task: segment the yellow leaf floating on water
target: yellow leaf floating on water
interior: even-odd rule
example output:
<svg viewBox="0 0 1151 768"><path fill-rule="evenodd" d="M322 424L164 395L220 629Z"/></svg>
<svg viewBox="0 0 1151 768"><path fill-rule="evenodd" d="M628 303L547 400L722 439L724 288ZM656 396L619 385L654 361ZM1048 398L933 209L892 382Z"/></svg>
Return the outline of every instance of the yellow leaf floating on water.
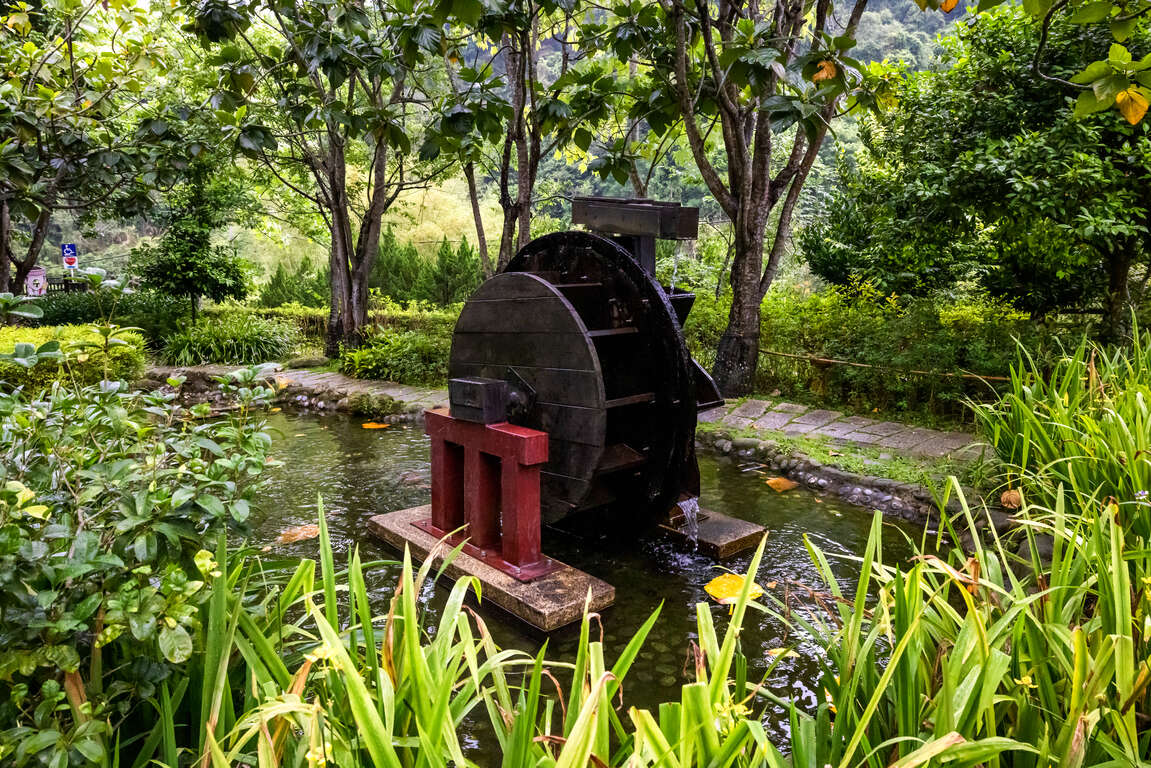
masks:
<svg viewBox="0 0 1151 768"><path fill-rule="evenodd" d="M365 429L379 429L386 428L390 426L390 424L384 423L371 422L367 422L360 425Z"/></svg>
<svg viewBox="0 0 1151 768"><path fill-rule="evenodd" d="M1133 86L1115 95L1115 100L1119 110L1125 119L1132 125L1138 124L1146 113L1151 102L1138 88Z"/></svg>
<svg viewBox="0 0 1151 768"><path fill-rule="evenodd" d="M945 13L950 13L958 4L958 0L942 0L940 7Z"/></svg>
<svg viewBox="0 0 1151 768"><path fill-rule="evenodd" d="M274 407L270 409L270 413L276 413L281 412L282 408L278 407Z"/></svg>
<svg viewBox="0 0 1151 768"><path fill-rule="evenodd" d="M710 596L721 604L730 605L736 602L744 585L745 577L734 573L725 573L715 578L705 585L705 589ZM763 595L764 591L760 585L753 582L750 589L749 598L755 599Z"/></svg>
<svg viewBox="0 0 1151 768"><path fill-rule="evenodd" d="M787 478L781 477L772 477L765 481L767 485L777 492L781 493L798 487L798 483Z"/></svg>
<svg viewBox="0 0 1151 768"><path fill-rule="evenodd" d="M786 648L772 648L767 651L767 654L772 657L777 657L782 656L786 658L789 657L799 657L799 654L793 650Z"/></svg>
<svg viewBox="0 0 1151 768"><path fill-rule="evenodd" d="M315 538L319 535L319 528L318 524L306 524L283 530L270 545L264 547L262 551L267 551L271 550L273 546L283 545Z"/></svg>

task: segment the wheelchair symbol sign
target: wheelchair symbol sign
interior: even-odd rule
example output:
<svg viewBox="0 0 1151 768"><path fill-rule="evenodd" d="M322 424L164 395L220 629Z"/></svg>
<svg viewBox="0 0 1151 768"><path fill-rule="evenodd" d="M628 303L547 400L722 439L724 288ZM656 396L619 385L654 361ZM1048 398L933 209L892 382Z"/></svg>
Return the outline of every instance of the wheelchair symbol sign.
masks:
<svg viewBox="0 0 1151 768"><path fill-rule="evenodd" d="M62 244L61 247L63 266L68 269L76 269L78 266L78 258L75 244Z"/></svg>

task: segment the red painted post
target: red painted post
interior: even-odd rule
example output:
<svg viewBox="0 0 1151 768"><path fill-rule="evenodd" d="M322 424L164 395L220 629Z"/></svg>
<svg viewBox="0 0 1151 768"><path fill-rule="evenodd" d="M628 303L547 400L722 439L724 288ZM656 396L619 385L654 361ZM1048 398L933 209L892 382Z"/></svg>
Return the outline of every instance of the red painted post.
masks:
<svg viewBox="0 0 1151 768"><path fill-rule="evenodd" d="M467 523L463 535L448 538L455 545L466 538L463 551L522 581L527 581L551 572L559 565L542 554L540 544L540 471L547 458L547 433L505 423L483 424L454 419L443 409L425 412L425 430L432 441L432 518L414 524L441 538Z"/></svg>

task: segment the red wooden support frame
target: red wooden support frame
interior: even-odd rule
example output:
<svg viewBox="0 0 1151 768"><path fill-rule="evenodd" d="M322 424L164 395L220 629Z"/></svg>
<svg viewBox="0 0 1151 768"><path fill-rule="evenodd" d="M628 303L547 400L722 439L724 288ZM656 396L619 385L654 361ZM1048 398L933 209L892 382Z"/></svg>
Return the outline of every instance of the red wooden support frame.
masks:
<svg viewBox="0 0 1151 768"><path fill-rule="evenodd" d="M413 524L438 538L446 538L454 546L465 541L463 551L521 581L530 581L557 570L561 565L543 555L540 546L540 469L547 460L548 446L547 433L506 423L483 424L452 418L446 408L425 411L425 430L431 441L432 479L432 517Z"/></svg>

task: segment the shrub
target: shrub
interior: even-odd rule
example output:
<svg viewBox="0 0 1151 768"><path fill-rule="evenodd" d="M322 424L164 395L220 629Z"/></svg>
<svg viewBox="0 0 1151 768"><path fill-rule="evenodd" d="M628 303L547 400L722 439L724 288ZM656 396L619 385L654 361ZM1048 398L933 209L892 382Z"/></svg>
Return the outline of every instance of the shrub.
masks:
<svg viewBox="0 0 1151 768"><path fill-rule="evenodd" d="M415 246L409 241L401 244L395 234L393 229L390 225L381 236L376 260L369 276L369 288L395 302L408 302L418 298L418 286L425 263Z"/></svg>
<svg viewBox="0 0 1151 768"><path fill-rule="evenodd" d="M956 300L940 296L916 299L884 297L864 283L850 288L809 292L798 286L770 291L761 307L761 353L755 389L764 393L775 389L798 396L813 396L826 403L839 403L861 410L875 409L936 414L959 418L969 415L963 403L969 398L986 401L1004 382L977 377L1006 377L1014 360L1017 337L1029 345L1040 359L1046 359L1055 345L1054 330L1035 323L1009 305L989 299ZM730 297L726 295L719 301L700 295L684 329L693 352L708 366L714 361L714 350L727 322ZM863 364L859 367L819 361L837 360Z"/></svg>
<svg viewBox="0 0 1151 768"><path fill-rule="evenodd" d="M292 352L297 342L297 333L291 325L285 322L243 313L228 314L211 317L169 336L164 341L163 358L168 364L184 366L215 363L234 364L255 364L283 358Z"/></svg>
<svg viewBox="0 0 1151 768"><path fill-rule="evenodd" d="M172 333L178 328L183 308L178 298L156 291L142 290L117 296L100 291L72 292L56 292L40 298L37 303L44 311L38 325L73 325L99 322L110 315L119 325L141 328L149 344L158 345L163 337Z"/></svg>
<svg viewBox="0 0 1151 768"><path fill-rule="evenodd" d="M360 348L345 351L340 368L344 373L359 378L383 379L400 383L442 386L447 377L447 366L450 349L450 335L446 336L409 330L396 330L386 329L374 334Z"/></svg>
<svg viewBox="0 0 1151 768"><path fill-rule="evenodd" d="M482 277L481 266L477 252L465 241L461 241L458 247L453 247L445 237L440 244L435 259L430 263L425 265L420 273L418 285L418 297L439 306L447 306L466 300L479 285Z"/></svg>
<svg viewBox="0 0 1151 768"><path fill-rule="evenodd" d="M224 630L207 641L200 615L209 594L204 582L214 580L215 593L230 586L204 545L214 546L227 527L243 525L271 443L249 407L267 402L272 391L255 385L255 372L244 372L227 387L243 405L226 419L190 423L175 417L171 394L128 393L115 386L56 387L35 402L21 395L0 395L0 455L21 460L0 462L0 676L5 694L0 700L0 764L60 766L128 765L150 731L158 734L156 712L174 707ZM179 719L183 723L214 691L196 680ZM173 745L168 765L177 765Z"/></svg>
<svg viewBox="0 0 1151 768"><path fill-rule="evenodd" d="M65 361L54 359L42 359L30 368L10 361L0 360L0 388L23 387L28 393L35 393L49 386L55 381L67 380L79 385L94 384L104 379L132 381L140 377L145 368L144 340L139 334L129 332L120 337L129 343L110 347L107 351L100 349L87 349ZM0 353L11 353L17 344L26 343L39 347L45 343L57 341L63 349L82 343L98 343L100 336L87 326L47 326L38 328L16 327L0 328Z"/></svg>

